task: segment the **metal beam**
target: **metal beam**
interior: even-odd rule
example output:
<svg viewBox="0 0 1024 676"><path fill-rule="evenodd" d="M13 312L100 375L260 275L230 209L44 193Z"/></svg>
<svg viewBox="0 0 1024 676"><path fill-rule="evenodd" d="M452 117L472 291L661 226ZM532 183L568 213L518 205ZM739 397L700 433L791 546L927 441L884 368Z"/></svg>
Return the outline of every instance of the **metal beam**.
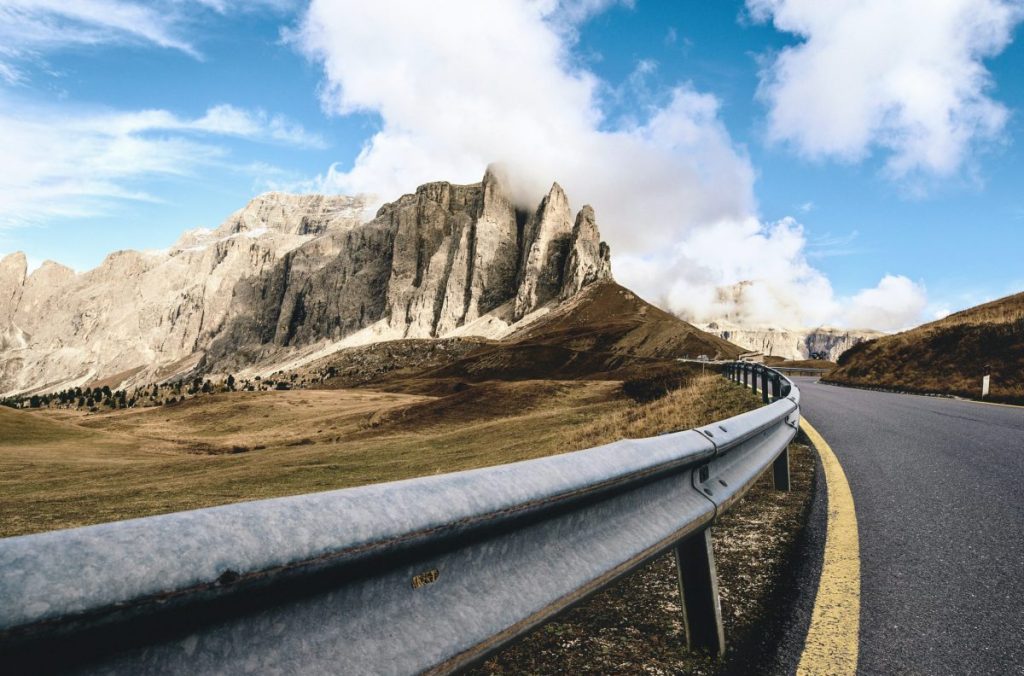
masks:
<svg viewBox="0 0 1024 676"><path fill-rule="evenodd" d="M691 538L678 545L675 550L680 593L682 603L687 644L691 650L706 650L718 656L724 655L726 647L715 561L712 546L711 528L699 535Z"/></svg>

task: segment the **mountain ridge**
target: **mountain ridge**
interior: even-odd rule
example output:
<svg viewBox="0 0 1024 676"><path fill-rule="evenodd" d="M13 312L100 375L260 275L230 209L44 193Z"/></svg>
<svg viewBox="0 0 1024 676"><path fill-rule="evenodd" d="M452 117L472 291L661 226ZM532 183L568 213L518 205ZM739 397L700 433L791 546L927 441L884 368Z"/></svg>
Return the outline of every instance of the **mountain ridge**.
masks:
<svg viewBox="0 0 1024 676"><path fill-rule="evenodd" d="M80 385L120 373L133 373L123 386L180 376L197 369L215 371L286 359L297 351L339 342L362 332L365 339L436 338L471 327L485 335L503 335L532 314L572 297L592 282L611 277L609 248L600 238L593 210L586 207L573 216L566 196L557 182L533 212L514 205L497 172L489 168L480 184L461 185L435 181L380 207L372 220L364 221L366 202L357 197L268 193L255 198L215 229L186 231L175 245L162 252L113 251L97 268L80 273L51 262L28 274L25 254L12 254L0 260L0 392L10 394Z"/></svg>
<svg viewBox="0 0 1024 676"><path fill-rule="evenodd" d="M814 355L834 362L845 352L861 342L882 337L885 333L868 329L849 329L825 326L804 329L767 327L759 328L750 328L720 321L706 324L700 326L703 330L754 352L760 352L767 356L777 356L789 360L808 360Z"/></svg>

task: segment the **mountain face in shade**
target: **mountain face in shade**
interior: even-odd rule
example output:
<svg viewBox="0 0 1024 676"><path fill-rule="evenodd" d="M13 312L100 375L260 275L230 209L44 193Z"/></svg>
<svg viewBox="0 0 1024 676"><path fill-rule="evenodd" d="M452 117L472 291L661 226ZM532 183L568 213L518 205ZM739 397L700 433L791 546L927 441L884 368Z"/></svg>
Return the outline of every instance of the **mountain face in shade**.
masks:
<svg viewBox="0 0 1024 676"><path fill-rule="evenodd" d="M611 276L609 249L600 239L593 210L586 206L573 218L566 195L556 183L532 213L514 205L497 174L489 169L481 184L430 183L380 208L373 219L364 219L365 201L354 197L271 193L258 197L215 230L191 231L166 252L114 252L97 268L80 274L50 261L28 275L25 255L15 253L0 260L0 394L55 389L103 380L128 385L167 379L196 371L225 371L286 361L304 353L397 338L430 338L460 335L502 337L535 314L573 297L588 285Z"/></svg>

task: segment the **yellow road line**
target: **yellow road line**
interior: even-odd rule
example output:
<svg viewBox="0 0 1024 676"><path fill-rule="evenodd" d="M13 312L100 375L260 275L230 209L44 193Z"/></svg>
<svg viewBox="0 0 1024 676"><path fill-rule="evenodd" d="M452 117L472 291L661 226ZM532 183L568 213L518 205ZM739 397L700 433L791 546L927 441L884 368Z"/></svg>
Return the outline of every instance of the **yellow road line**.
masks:
<svg viewBox="0 0 1024 676"><path fill-rule="evenodd" d="M801 427L816 448L821 458L827 484L828 510L826 543L821 574L809 631L797 671L798 676L826 674L839 676L856 673L858 659L860 607L860 566L858 530L853 497L843 469L831 448L818 432L805 420L801 420Z"/></svg>

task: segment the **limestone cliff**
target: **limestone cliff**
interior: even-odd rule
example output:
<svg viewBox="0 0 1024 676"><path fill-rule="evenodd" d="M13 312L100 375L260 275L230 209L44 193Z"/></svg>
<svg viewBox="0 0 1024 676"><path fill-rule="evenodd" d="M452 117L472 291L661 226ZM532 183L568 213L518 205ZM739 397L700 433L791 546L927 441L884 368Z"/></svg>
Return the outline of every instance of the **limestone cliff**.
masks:
<svg viewBox="0 0 1024 676"><path fill-rule="evenodd" d="M408 337L423 338L507 331L530 313L570 297L592 282L610 277L609 250L600 240L592 208L584 207L573 222L567 197L556 183L534 212L516 208L495 171L489 170L480 184L431 183L380 208L373 219L364 221L365 201L353 197L270 193L257 198L214 230L190 230L168 251L112 253L98 268L80 274L50 261L28 275L24 256L16 253L0 261L0 393L55 389L109 378L127 384L177 377L196 369L211 371L284 361L303 350L347 340L369 341Z"/></svg>
<svg viewBox="0 0 1024 676"><path fill-rule="evenodd" d="M824 355L825 359L836 361L841 354L858 343L885 335L880 332L869 330L852 330L824 327L811 329L759 328L746 328L723 322L714 322L704 326L703 329L744 348L770 356L776 356L792 360L807 360L813 355Z"/></svg>

